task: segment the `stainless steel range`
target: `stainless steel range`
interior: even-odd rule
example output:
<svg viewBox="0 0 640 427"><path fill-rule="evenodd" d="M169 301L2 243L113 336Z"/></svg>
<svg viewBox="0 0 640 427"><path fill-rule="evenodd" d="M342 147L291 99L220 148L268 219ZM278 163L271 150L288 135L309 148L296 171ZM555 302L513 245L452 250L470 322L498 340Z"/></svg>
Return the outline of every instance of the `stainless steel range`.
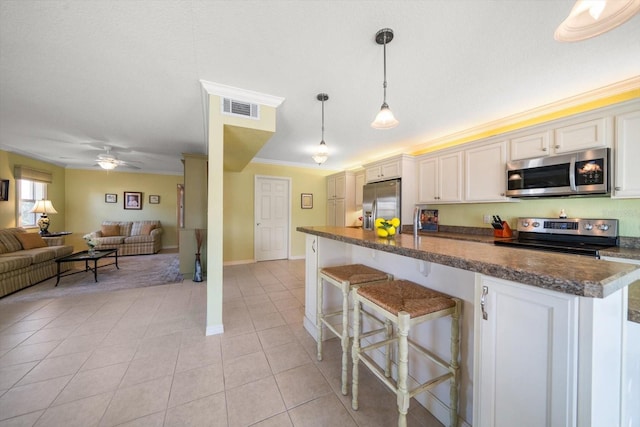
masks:
<svg viewBox="0 0 640 427"><path fill-rule="evenodd" d="M518 218L517 230L518 235L517 239L507 240L496 240L495 245L507 246L582 255L600 258L599 251L605 248L619 246L618 225L618 219L588 219L568 218L564 219L552 218Z"/></svg>

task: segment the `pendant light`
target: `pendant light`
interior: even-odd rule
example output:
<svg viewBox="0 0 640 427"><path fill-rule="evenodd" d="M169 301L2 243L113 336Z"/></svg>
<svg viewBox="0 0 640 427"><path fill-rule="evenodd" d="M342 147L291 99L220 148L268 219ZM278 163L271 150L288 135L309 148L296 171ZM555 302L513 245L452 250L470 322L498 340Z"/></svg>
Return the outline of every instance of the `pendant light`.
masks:
<svg viewBox="0 0 640 427"><path fill-rule="evenodd" d="M556 30L554 34L555 40L563 42L573 42L587 39L599 35L615 28L630 19L640 11L640 0L577 0L569 15L560 25Z"/></svg>
<svg viewBox="0 0 640 427"><path fill-rule="evenodd" d="M328 149L326 144L324 140L324 102L329 99L328 95L325 93L321 93L317 95L317 99L322 102L322 138L319 146L315 153L312 157L315 162L319 165L323 164L328 158Z"/></svg>
<svg viewBox="0 0 640 427"><path fill-rule="evenodd" d="M383 44L384 71L383 92L383 103L380 110L371 124L372 127L376 129L390 129L396 127L399 123L395 118L386 101L386 90L387 86L386 71L386 45L393 40L393 30L386 28L377 31L375 38L377 44Z"/></svg>

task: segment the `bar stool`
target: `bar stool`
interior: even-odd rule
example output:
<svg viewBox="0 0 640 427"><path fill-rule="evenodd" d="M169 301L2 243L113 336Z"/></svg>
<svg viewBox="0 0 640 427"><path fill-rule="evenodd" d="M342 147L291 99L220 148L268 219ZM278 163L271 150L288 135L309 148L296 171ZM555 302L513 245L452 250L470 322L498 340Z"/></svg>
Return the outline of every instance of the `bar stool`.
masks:
<svg viewBox="0 0 640 427"><path fill-rule="evenodd" d="M459 355L460 347L459 324L461 301L457 299L406 280L395 280L354 289L352 293L354 304L354 332L352 354L353 363L352 394L352 409L358 410L358 365L360 360L396 394L399 412L398 427L405 427L407 414L411 397L423 392L448 379L450 380L450 426L456 426L458 418ZM429 350L408 339L410 328L423 322L451 315L451 333L450 338L451 358L449 362L444 361ZM359 335L359 314L363 306L391 321L397 329L397 334L361 348L361 341L363 337ZM441 367L445 368L448 372L419 385L412 390L408 390L407 382L408 374L408 350L409 346ZM388 343L397 343L398 349L397 372L397 382L393 381L388 372L384 372L366 352L387 345L385 357L388 365L389 356Z"/></svg>
<svg viewBox="0 0 640 427"><path fill-rule="evenodd" d="M393 276L376 269L360 264L345 265L321 268L318 275L316 324L317 330L317 360L322 361L323 329L323 325L341 339L342 353L342 368L341 383L343 396L347 394L347 377L349 342L350 338L348 329L349 323L349 295L353 286L362 286L383 281L393 280ZM341 290L343 295L342 310L329 313L323 313L324 298L323 291L323 281L332 284ZM337 315L342 315L342 322L340 330L326 320ZM361 312L381 324L384 323L366 312ZM379 329L366 333L365 337L379 332ZM391 328L390 322L384 327Z"/></svg>

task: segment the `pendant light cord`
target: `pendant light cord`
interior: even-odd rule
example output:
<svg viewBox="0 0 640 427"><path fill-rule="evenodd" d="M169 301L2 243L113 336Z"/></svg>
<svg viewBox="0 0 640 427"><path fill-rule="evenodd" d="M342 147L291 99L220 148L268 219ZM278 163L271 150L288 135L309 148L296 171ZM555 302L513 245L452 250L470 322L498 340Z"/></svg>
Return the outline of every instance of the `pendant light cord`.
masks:
<svg viewBox="0 0 640 427"><path fill-rule="evenodd" d="M386 66L386 44L387 38L385 34L384 36L383 51L383 68L384 72L383 89L383 104L386 105L386 91L387 87Z"/></svg>
<svg viewBox="0 0 640 427"><path fill-rule="evenodd" d="M325 100L324 99L324 95L322 98L322 124L321 129L322 133L321 142L324 142L324 104Z"/></svg>

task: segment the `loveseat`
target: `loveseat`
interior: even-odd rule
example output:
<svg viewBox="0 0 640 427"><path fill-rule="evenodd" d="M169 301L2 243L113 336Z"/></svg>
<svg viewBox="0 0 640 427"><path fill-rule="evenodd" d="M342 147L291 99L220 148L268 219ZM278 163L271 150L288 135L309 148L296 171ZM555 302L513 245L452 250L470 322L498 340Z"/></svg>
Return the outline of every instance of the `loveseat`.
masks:
<svg viewBox="0 0 640 427"><path fill-rule="evenodd" d="M74 251L72 246L63 244L63 238L42 238L38 233L29 233L23 228L9 228L0 230L0 297L4 296L42 281L55 276L57 271L56 259L70 254ZM70 267L69 263L61 263L61 271L67 271Z"/></svg>
<svg viewBox="0 0 640 427"><path fill-rule="evenodd" d="M91 233L91 239L97 243L95 250L108 249L118 249L118 256L132 255L151 254L157 253L161 248L161 239L162 231L160 221L156 220L146 220L142 221L103 221L101 229Z"/></svg>

